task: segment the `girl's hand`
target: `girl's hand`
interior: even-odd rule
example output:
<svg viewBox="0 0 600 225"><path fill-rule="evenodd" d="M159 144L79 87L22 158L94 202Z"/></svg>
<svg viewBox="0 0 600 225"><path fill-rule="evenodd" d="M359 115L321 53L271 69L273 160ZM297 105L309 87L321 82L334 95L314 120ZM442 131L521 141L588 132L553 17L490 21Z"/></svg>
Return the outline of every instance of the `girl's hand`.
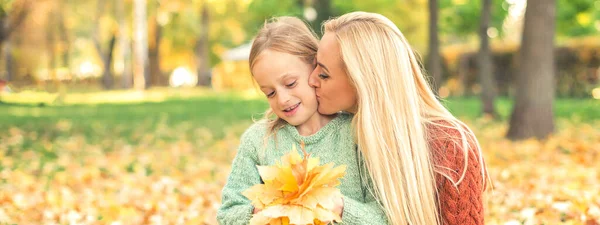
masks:
<svg viewBox="0 0 600 225"><path fill-rule="evenodd" d="M261 209L255 208L254 207L253 212L252 214L256 214L261 211Z"/></svg>
<svg viewBox="0 0 600 225"><path fill-rule="evenodd" d="M341 218L343 213L344 203L343 199L341 196L335 199L334 205L333 212ZM322 221L326 224L333 224L332 221Z"/></svg>
<svg viewBox="0 0 600 225"><path fill-rule="evenodd" d="M342 196L341 196L335 200L335 204L333 210L333 212L341 218L343 213L344 203Z"/></svg>

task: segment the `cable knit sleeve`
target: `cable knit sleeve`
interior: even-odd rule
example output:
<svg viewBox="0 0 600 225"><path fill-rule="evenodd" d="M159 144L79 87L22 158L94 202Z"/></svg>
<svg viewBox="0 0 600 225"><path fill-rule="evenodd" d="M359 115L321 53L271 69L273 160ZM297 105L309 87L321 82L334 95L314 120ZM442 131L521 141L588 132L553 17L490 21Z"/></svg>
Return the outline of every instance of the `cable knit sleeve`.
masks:
<svg viewBox="0 0 600 225"><path fill-rule="evenodd" d="M364 203L348 197L344 197L344 207L342 215L342 220L343 224L387 224L387 218L385 212L375 199L373 195L366 193L366 201Z"/></svg>
<svg viewBox="0 0 600 225"><path fill-rule="evenodd" d="M256 139L260 139L260 135L258 135L254 126L245 132L242 136L240 145L236 156L233 161L231 173L228 178L227 182L222 191L222 204L217 213L217 219L220 225L243 225L248 224L251 218L254 207L252 206L251 201L241 194L243 191L256 184L261 183L260 177L256 167L259 163L255 147L253 143Z"/></svg>
<svg viewBox="0 0 600 225"><path fill-rule="evenodd" d="M442 224L447 225L477 225L484 224L484 213L482 197L486 185L483 178L480 154L477 147L473 133L467 133L468 147L469 145L466 171L463 179L456 187L453 182L440 174L436 174L436 180ZM449 129L443 128L442 133L436 132L432 137L440 137L431 142L434 156L434 161L438 170L445 171L448 176L454 181L458 181L465 170L465 155L462 146L459 132L453 129Z"/></svg>
<svg viewBox="0 0 600 225"><path fill-rule="evenodd" d="M372 179L368 174L364 165L364 162L360 159L363 157L358 157L357 159L359 163L359 171L363 170L364 174L361 175L362 199L365 201L361 201L345 196L343 197L344 205L342 219L343 224L377 224L379 225L388 224L387 217L383 208L378 202L372 191L373 189L373 183Z"/></svg>

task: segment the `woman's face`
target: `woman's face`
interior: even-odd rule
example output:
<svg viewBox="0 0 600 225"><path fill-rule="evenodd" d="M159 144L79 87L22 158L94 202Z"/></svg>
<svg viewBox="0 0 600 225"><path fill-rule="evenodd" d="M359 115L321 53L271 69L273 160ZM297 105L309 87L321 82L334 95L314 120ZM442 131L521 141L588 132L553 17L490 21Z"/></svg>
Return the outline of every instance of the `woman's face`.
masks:
<svg viewBox="0 0 600 225"><path fill-rule="evenodd" d="M355 87L352 84L349 77L344 68L340 48L334 33L330 32L326 32L320 42L316 60L318 64L309 77L309 84L316 89L317 99L319 103L318 110L320 114L330 115L342 111L346 111L352 113L356 113L357 109L357 96Z"/></svg>

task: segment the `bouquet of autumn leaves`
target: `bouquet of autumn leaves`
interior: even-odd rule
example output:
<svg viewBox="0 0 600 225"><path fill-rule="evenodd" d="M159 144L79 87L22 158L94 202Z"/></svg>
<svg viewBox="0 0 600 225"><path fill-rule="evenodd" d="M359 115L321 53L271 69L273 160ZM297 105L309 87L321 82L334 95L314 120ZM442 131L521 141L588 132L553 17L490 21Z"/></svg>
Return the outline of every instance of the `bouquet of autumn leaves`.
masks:
<svg viewBox="0 0 600 225"><path fill-rule="evenodd" d="M294 146L291 152L281 158L280 162L273 166L257 166L264 184L255 185L246 190L242 194L252 201L253 206L261 211L254 215L250 221L250 225L279 224L325 224L325 221L332 221L341 222L341 218L333 212L334 200L342 195L336 187L341 183L337 180L345 175L346 165L339 166L334 168L333 163L319 165L319 158L313 158L306 152L302 142L301 147L305 157L300 156Z"/></svg>

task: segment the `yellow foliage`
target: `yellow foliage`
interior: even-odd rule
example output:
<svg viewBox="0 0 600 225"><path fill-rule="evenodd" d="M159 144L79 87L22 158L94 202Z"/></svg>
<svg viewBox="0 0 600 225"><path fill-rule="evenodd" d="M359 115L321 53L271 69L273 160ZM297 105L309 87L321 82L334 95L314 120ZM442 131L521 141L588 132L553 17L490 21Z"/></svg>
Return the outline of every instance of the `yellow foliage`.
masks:
<svg viewBox="0 0 600 225"><path fill-rule="evenodd" d="M212 88L219 91L224 90L238 90L243 91L252 90L256 90L256 85L254 80L252 77L247 61L223 61L214 67L212 79Z"/></svg>
<svg viewBox="0 0 600 225"><path fill-rule="evenodd" d="M244 196L251 200L253 205L261 211L253 216L249 224L320 224L326 221L342 221L333 211L335 199L341 197L341 193L335 187L341 183L337 180L345 175L345 165L333 168L333 163L319 166L319 158L310 158L302 146L304 154L303 159L297 152L295 146L291 152L281 158L281 162L273 166L258 166L258 170L264 183L256 185L243 192Z"/></svg>

